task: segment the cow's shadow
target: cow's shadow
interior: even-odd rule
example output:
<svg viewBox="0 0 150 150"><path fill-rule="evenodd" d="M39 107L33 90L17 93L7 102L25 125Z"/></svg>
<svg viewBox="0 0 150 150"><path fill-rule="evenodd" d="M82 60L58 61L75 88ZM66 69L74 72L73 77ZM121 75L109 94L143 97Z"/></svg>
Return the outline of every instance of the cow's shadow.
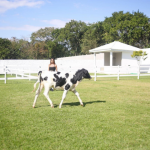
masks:
<svg viewBox="0 0 150 150"><path fill-rule="evenodd" d="M84 105L82 106L84 107L89 104L96 103L106 103L106 101L96 100L98 101L95 101L83 102ZM73 102L69 103L64 103L61 105L66 106L72 106L70 107L75 106L80 106L80 103L78 102ZM37 106L34 108L44 107L48 107L51 105L47 105L43 106ZM53 104L54 106L54 108L59 107L59 104Z"/></svg>
<svg viewBox="0 0 150 150"><path fill-rule="evenodd" d="M84 106L83 104L84 107L89 104L96 103L105 103L107 101L96 100L98 101L95 101L83 102ZM62 105L75 106L79 106L81 104L78 102L72 102L70 103L63 103ZM60 105L55 105L55 107L58 107Z"/></svg>

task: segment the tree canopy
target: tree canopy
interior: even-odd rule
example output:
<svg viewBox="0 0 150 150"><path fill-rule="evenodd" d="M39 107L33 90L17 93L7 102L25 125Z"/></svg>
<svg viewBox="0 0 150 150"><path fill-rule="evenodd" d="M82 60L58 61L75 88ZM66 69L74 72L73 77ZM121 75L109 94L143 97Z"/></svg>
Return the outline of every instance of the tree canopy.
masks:
<svg viewBox="0 0 150 150"><path fill-rule="evenodd" d="M71 20L70 22L66 23L65 27L63 28L46 27L37 31L32 33L30 38L31 40L30 42L23 39L18 39L14 37L11 40L0 38L0 59L47 59L53 57L57 58L60 57L80 55L84 54L88 54L90 49L115 41L119 41L140 48L146 48L150 47L150 18L138 11L133 13L128 12L124 13L122 10L118 12L114 12L111 17L106 17L104 21L88 24L82 21Z"/></svg>
<svg viewBox="0 0 150 150"><path fill-rule="evenodd" d="M104 36L104 38L107 43L117 40L124 43L135 46L141 48L147 47L150 46L150 27L149 18L144 15L143 13L137 12L133 12L132 14L128 12L127 13L123 13L123 11L119 11L121 12L114 12L112 15L112 17L106 18L103 23L104 31L105 31Z"/></svg>

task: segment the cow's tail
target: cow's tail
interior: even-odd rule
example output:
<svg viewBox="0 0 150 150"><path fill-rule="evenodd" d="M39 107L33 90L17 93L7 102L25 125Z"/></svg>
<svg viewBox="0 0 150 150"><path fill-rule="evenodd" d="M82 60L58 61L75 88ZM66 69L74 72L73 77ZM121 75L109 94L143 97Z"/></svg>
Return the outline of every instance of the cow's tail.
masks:
<svg viewBox="0 0 150 150"><path fill-rule="evenodd" d="M39 71L38 74L38 79L36 83L34 85L34 90L31 92L34 92L36 88L36 84L39 83L41 83L41 75L42 71ZM40 86L40 85L39 84L39 86Z"/></svg>

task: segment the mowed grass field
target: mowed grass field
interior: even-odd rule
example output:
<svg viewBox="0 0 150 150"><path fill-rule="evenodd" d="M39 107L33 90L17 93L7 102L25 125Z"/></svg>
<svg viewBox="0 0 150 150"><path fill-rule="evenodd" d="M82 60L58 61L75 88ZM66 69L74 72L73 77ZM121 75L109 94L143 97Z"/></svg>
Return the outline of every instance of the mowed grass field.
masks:
<svg viewBox="0 0 150 150"><path fill-rule="evenodd" d="M99 150L150 150L150 77L141 77L139 81L134 77L125 77L118 81L114 78L98 78L97 82L90 80L83 80L76 88L79 93L81 98L84 103L85 107L80 106L77 98L73 93L69 92L60 110L59 107L63 91L59 91L49 92L50 97L54 104L55 108L51 108L47 100L43 95L43 90L39 97L36 104L36 108L32 108L35 93L30 92L33 90L33 85L37 80L10 80L4 85L4 81L0 81L0 149L3 150L58 150L92 150L90 149Z"/></svg>

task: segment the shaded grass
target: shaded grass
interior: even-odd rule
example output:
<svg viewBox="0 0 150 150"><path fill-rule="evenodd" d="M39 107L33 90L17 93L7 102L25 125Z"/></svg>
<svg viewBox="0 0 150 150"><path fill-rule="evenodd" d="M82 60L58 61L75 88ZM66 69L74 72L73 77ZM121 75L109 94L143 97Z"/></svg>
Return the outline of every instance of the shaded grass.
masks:
<svg viewBox="0 0 150 150"><path fill-rule="evenodd" d="M77 90L80 94L80 96L84 103L85 107L80 106L77 98L73 93L69 92L62 106L62 110L58 108L62 95L63 91L58 91L50 92L49 94L56 108L52 109L43 94L40 95L37 101L35 110L32 107L35 93L31 93L35 80L27 81L29 80L9 80L6 85L0 80L0 145L1 149L53 149L61 150L72 149L100 149L104 150L109 149L138 150L146 150L150 149L150 110L150 91L149 93L150 85L150 77L143 77L139 80L134 77L127 78L121 77L121 81L117 81L116 78L98 78L97 82L85 80L78 85Z"/></svg>

